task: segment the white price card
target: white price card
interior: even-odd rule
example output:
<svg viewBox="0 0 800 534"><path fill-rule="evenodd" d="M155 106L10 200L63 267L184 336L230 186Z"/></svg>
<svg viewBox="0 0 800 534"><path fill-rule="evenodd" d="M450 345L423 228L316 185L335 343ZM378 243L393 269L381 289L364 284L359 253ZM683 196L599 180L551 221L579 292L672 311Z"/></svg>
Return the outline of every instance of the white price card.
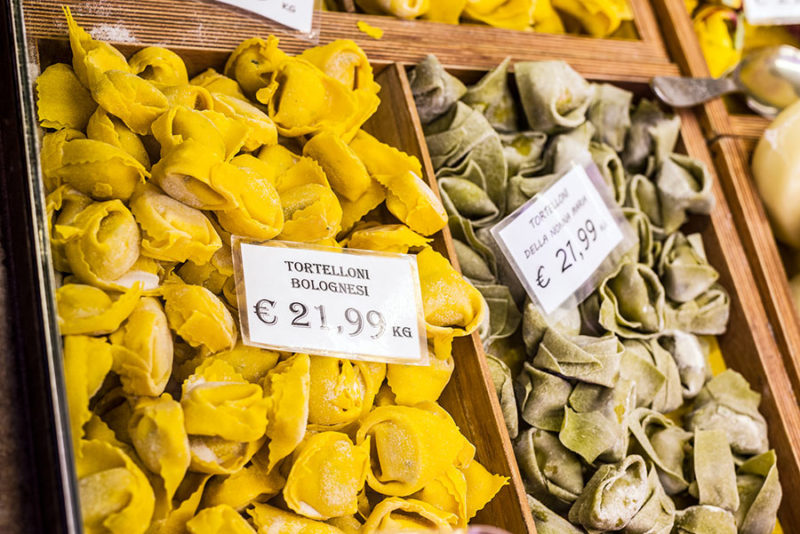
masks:
<svg viewBox="0 0 800 534"><path fill-rule="evenodd" d="M634 243L633 231L614 201L597 168L592 165L587 169L581 166L576 166L495 226L490 232L533 301L539 305L546 315L550 315L573 298L578 303L587 297L599 284L601 278L613 272L620 257Z"/></svg>
<svg viewBox="0 0 800 534"><path fill-rule="evenodd" d="M306 34L311 33L315 0L218 0L223 2L255 13L275 21Z"/></svg>
<svg viewBox="0 0 800 534"><path fill-rule="evenodd" d="M236 286L244 344L272 349L352 359L409 364L428 364L428 354L418 269L415 256L333 248L277 241L255 243L233 236L232 241Z"/></svg>
<svg viewBox="0 0 800 534"><path fill-rule="evenodd" d="M745 0L744 6L745 10L745 17L750 24L759 25L787 25L800 23L800 0Z"/></svg>

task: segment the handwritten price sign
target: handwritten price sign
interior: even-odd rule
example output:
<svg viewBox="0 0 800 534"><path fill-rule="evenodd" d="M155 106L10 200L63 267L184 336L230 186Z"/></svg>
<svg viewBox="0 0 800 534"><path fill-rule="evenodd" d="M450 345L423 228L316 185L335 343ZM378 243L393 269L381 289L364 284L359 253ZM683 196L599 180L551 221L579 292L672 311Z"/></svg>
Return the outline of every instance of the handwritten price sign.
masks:
<svg viewBox="0 0 800 534"><path fill-rule="evenodd" d="M596 168L590 171L597 176L593 181L584 168L576 166L547 189L540 193L493 228L491 232L504 255L531 297L549 315L574 295L579 302L596 289L598 278L614 269L612 253L626 250L630 246L632 231L614 203Z"/></svg>
<svg viewBox="0 0 800 534"><path fill-rule="evenodd" d="M393 363L426 363L427 349L416 256L335 249L274 241L261 244L250 243L234 237L233 252L240 316L245 344L273 349L363 360L383 361Z"/></svg>

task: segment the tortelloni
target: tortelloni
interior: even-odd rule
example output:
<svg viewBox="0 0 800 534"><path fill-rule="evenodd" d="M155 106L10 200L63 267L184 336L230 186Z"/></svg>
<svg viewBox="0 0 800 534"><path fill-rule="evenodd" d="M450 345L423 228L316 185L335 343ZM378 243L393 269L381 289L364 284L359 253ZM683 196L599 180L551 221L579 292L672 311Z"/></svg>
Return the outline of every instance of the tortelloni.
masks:
<svg viewBox="0 0 800 534"><path fill-rule="evenodd" d="M148 184L140 188L130 201L131 210L142 230L142 254L159 260L181 262L189 260L201 265L209 262L214 253L222 246L220 238L207 217L200 211L185 205L160 192L155 186Z"/></svg>
<svg viewBox="0 0 800 534"><path fill-rule="evenodd" d="M165 308L170 327L183 339L192 346L197 347L203 346L213 352L234 348L238 334L236 325L230 312L218 297L203 287L186 284L179 280L172 280L165 284L161 291L166 302Z"/></svg>
<svg viewBox="0 0 800 534"><path fill-rule="evenodd" d="M154 493L144 473L123 450L109 443L98 440L88 440L81 443L80 457L77 463L76 468L81 501L81 513L86 533L99 534L110 532L123 532L137 534L144 534L154 510L155 502Z"/></svg>
<svg viewBox="0 0 800 534"><path fill-rule="evenodd" d="M632 534L736 532L771 533L780 492L758 394L732 369L713 375L709 360L715 336L726 332L731 300L705 250L701 234L683 233L690 214L708 214L713 204L710 175L702 163L676 152L681 131L680 118L622 88L590 83L562 61L516 63L504 62L468 87L430 55L411 70L409 77L462 273L475 286L475 294L453 282L433 251L414 241L407 251L417 251L429 338L437 363L426 371L390 365L378 401L384 407L418 404L439 385L447 351L440 351L466 317L474 317L528 496L538 533L623 532ZM498 254L491 227L556 181L575 163L597 165L607 190L633 228L635 241L614 269L582 303L569 302L547 316L531 300ZM460 479L450 469L412 496L458 515ZM579 0L553 0L553 5L583 20L589 33L602 33L622 16ZM383 227L356 226L347 246L396 246ZM487 15L493 5L523 9L524 2L479 2L467 2L471 18ZM371 139L358 135L351 144L356 150ZM762 499L751 513L750 499ZM538 1L535 11L549 2Z"/></svg>
<svg viewBox="0 0 800 534"><path fill-rule="evenodd" d="M82 210L68 224L55 226L55 239L64 243L64 252L72 273L83 282L104 287L114 287L114 283L129 271L139 258L141 237L140 230L132 214L120 200L92 203Z"/></svg>
<svg viewBox="0 0 800 534"><path fill-rule="evenodd" d="M308 421L310 430L341 430L354 423L371 408L381 383L386 375L386 365L378 363L354 362L327 357L311 356L310 360L309 389L309 408Z"/></svg>
<svg viewBox="0 0 800 534"><path fill-rule="evenodd" d="M71 440L75 454L85 532L101 534L375 533L387 528L435 527L447 531L465 526L509 481L479 464L474 447L438 403L459 360L451 351L452 337L469 335L485 321L484 298L430 244L447 222L445 208L424 180L421 162L360 129L377 108L379 88L366 55L353 41L339 40L292 57L280 50L277 37L246 40L232 53L222 73L209 69L191 79L181 56L161 47L144 47L129 58L81 29L66 9L74 63L50 66L37 81L39 118L44 129L41 161L52 255L60 284L56 300L63 350ZM391 365L267 350L247 345L241 340L232 246L236 236L259 241L276 239L328 246L417 255L430 341L428 366ZM774 478L758 464L743 472L754 494L774 492ZM763 506L752 505L748 521L761 522Z"/></svg>
<svg viewBox="0 0 800 534"><path fill-rule="evenodd" d="M363 419L357 433L357 443L373 440L377 456L371 457L371 464L367 474L367 483L373 489L386 495L407 496L421 489L451 466L464 467L472 460L475 450L447 415L416 407L396 406L384 406L375 409Z"/></svg>
<svg viewBox="0 0 800 534"><path fill-rule="evenodd" d="M295 451L291 469L287 478L283 493L289 507L295 512L314 519L321 520L355 514L358 510L358 494L362 490L366 477L369 460L369 439L358 446L354 446L347 435L336 432L322 432L308 436Z"/></svg>
<svg viewBox="0 0 800 534"><path fill-rule="evenodd" d="M110 336L114 358L114 370L120 377L124 389L129 395L158 396L164 391L172 370L173 358L173 341L162 305L153 297L142 297L136 307L119 330Z"/></svg>

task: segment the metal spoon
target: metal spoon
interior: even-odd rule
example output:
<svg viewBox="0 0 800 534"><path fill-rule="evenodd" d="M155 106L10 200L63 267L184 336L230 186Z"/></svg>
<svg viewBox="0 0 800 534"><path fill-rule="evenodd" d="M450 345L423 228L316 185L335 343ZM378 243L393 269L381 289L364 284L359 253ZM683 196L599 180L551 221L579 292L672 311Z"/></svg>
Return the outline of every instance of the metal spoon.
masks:
<svg viewBox="0 0 800 534"><path fill-rule="evenodd" d="M766 117L771 118L800 98L800 49L787 45L767 47L756 50L744 57L738 66L726 76L718 79L675 77L655 77L652 81L652 86L657 96L666 103L674 107L691 107L723 95L736 92L743 92L747 97L747 104L756 112Z"/></svg>

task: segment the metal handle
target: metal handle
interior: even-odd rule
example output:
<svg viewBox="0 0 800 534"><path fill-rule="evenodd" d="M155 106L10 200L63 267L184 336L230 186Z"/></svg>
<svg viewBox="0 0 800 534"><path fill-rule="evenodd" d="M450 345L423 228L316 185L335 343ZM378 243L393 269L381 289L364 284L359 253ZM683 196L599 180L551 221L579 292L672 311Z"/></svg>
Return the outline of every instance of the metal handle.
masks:
<svg viewBox="0 0 800 534"><path fill-rule="evenodd" d="M728 93L740 91L742 90L733 79L725 77L717 79L705 78L668 77L661 76L653 78L651 84L657 96L666 103L674 107L691 107Z"/></svg>

